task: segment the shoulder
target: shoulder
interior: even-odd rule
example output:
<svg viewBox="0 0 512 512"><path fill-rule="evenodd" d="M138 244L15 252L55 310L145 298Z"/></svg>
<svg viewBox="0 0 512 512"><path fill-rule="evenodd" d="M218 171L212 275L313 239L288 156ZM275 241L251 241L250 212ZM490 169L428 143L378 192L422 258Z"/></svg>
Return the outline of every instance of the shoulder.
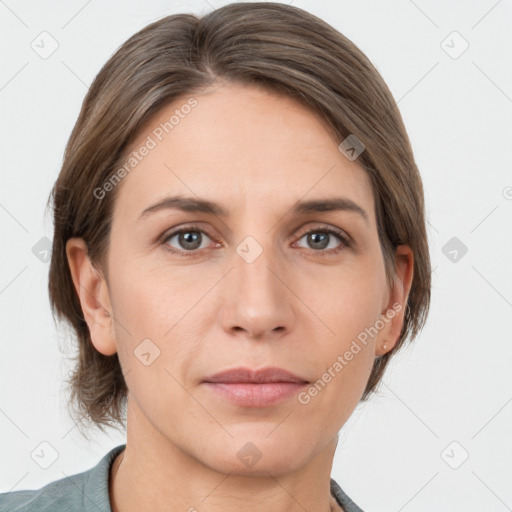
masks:
<svg viewBox="0 0 512 512"><path fill-rule="evenodd" d="M330 483L331 494L335 497L339 505L343 508L344 512L364 512L342 489L339 485L335 480L331 478Z"/></svg>
<svg viewBox="0 0 512 512"><path fill-rule="evenodd" d="M111 512L108 491L108 479L110 466L117 455L126 445L121 445L114 448L103 457L96 466L86 471L52 482L37 490L22 490L4 493L0 493L0 512L70 512L92 510L99 512Z"/></svg>

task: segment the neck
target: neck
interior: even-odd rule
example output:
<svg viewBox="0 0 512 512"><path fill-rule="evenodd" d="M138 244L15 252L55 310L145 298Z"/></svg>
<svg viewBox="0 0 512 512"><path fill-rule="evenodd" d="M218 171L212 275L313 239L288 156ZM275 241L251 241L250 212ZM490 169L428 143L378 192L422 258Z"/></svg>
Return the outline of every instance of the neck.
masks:
<svg viewBox="0 0 512 512"><path fill-rule="evenodd" d="M224 473L208 466L159 434L147 436L149 425L134 425L128 416L127 442L125 450L118 456L112 466L110 485L110 500L112 512L133 512L143 510L152 510L156 512L171 510L181 510L189 512L232 512L242 510L249 512L265 510L269 512L333 512L343 511L330 492L330 476L337 436L312 459L302 466L288 473L267 471L260 473L239 473L232 471ZM141 427L145 435L137 435L137 427Z"/></svg>

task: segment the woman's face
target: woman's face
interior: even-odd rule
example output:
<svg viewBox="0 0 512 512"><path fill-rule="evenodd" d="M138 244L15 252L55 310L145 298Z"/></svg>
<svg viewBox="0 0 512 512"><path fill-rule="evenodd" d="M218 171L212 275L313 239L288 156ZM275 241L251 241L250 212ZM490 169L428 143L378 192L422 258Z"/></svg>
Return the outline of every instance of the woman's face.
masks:
<svg viewBox="0 0 512 512"><path fill-rule="evenodd" d="M146 123L129 150L138 153L118 187L108 257L108 301L112 330L91 327L93 342L102 353L118 352L129 391L128 427L146 438L170 443L215 470L280 474L294 470L328 448L335 446L337 434L360 400L376 356L383 354L382 343L391 349L400 332L413 261L405 247L397 264L406 287L387 288L383 257L379 243L370 180L356 160L347 159L318 117L291 99L245 85L223 85L167 105ZM205 382L212 374L239 367L256 370L274 366L292 373L308 384L214 384ZM322 202L341 201L337 208L322 208ZM179 196L187 207L181 210L177 201L164 201ZM191 208L207 200L209 208Z"/></svg>

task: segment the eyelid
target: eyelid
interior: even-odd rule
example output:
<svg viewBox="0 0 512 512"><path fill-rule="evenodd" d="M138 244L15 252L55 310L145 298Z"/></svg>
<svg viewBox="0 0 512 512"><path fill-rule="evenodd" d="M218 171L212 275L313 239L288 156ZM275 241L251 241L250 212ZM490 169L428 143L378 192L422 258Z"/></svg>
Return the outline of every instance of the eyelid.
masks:
<svg viewBox="0 0 512 512"><path fill-rule="evenodd" d="M314 254L336 255L342 250L351 248L353 244L352 237L346 231L331 225L321 224L317 224L312 226L308 226L300 230L297 241L306 235L313 232L322 232L339 237L340 245L336 249L325 250L305 249ZM168 240L183 232L190 231L197 231L208 236L213 241L218 245L219 244L207 229L195 223L191 223L183 226L172 228L164 233L160 238L161 242L165 247L165 249L173 254L188 256L194 256L199 254L204 250L181 251L168 245Z"/></svg>
<svg viewBox="0 0 512 512"><path fill-rule="evenodd" d="M315 255L321 255L327 257L336 256L343 251L352 248L354 243L351 237L345 231L333 226L327 225L324 224L306 228L304 232L303 230L297 239L299 240L310 233L320 232L321 233L326 233L338 237L340 244L339 246L333 249L325 250L318 250L305 248L308 253Z"/></svg>
<svg viewBox="0 0 512 512"><path fill-rule="evenodd" d="M352 238L346 231L342 229L332 225L324 224L318 223L320 224L314 224L313 226L309 226L302 231L300 237L301 237L308 233L317 231L320 232L326 232L335 234L339 236L347 243L353 244Z"/></svg>
<svg viewBox="0 0 512 512"><path fill-rule="evenodd" d="M197 231L208 236L212 240L218 244L215 239L211 235L208 230L198 224L193 223L189 224L184 225L186 226L172 228L164 233L159 240L161 244L165 246L165 249L173 254L189 256L193 256L199 254L200 250L188 251L181 251L177 249L170 247L167 242L171 239L183 232L190 231Z"/></svg>

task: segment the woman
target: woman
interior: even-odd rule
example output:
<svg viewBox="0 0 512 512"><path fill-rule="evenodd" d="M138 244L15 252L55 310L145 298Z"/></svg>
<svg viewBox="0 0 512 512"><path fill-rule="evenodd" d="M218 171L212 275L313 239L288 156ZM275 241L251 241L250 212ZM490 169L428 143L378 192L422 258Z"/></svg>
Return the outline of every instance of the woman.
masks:
<svg viewBox="0 0 512 512"><path fill-rule="evenodd" d="M277 3L232 3L201 18L188 14L167 16L133 35L109 60L92 83L66 149L62 170L52 191L55 229L49 281L50 300L57 316L74 326L80 352L71 382L71 401L77 421L97 426L126 425L128 442L111 450L93 469L34 490L0 494L0 510L95 510L121 512L146 510L231 511L361 511L330 475L339 432L360 400L366 400L378 385L391 356L424 326L430 301L430 269L422 184L402 120L388 87L363 53L333 27L299 8Z"/></svg>

